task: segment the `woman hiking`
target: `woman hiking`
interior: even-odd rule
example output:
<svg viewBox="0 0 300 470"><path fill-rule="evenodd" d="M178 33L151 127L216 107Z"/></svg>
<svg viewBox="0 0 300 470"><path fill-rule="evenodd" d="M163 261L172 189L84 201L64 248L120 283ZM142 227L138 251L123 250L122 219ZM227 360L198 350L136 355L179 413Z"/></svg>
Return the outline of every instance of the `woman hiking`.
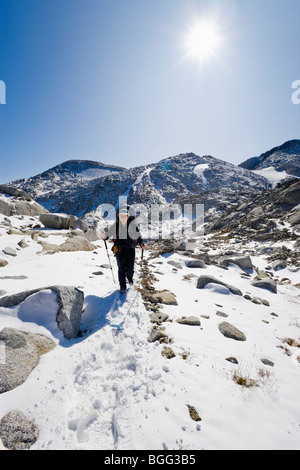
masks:
<svg viewBox="0 0 300 470"><path fill-rule="evenodd" d="M101 238L104 240L111 238L114 242L112 250L116 257L118 268L118 278L120 286L120 293L126 293L126 278L131 286L133 283L134 265L135 257L135 247L138 243L144 251L146 246L143 240L139 229L133 216L131 216L127 207L120 208L120 209L115 222L106 232L101 234Z"/></svg>

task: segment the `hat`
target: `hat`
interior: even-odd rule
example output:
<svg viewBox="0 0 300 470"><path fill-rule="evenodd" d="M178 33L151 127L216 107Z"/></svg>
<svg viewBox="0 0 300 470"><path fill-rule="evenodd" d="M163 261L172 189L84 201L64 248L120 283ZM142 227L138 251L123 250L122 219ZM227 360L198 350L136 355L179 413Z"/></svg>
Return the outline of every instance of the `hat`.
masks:
<svg viewBox="0 0 300 470"><path fill-rule="evenodd" d="M128 211L127 208L120 208L119 213L120 214L124 214L128 215Z"/></svg>

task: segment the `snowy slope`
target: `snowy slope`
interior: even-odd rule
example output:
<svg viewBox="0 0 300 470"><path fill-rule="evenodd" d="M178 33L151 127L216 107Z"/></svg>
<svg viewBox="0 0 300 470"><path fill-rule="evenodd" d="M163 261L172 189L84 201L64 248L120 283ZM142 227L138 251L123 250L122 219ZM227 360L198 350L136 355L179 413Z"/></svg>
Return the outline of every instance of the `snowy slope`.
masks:
<svg viewBox="0 0 300 470"><path fill-rule="evenodd" d="M268 167L258 170L253 170L254 173L264 177L270 182L272 188L275 188L276 185L287 178L288 178L292 177L285 171L277 171L274 167L270 166L272 167Z"/></svg>
<svg viewBox="0 0 300 470"><path fill-rule="evenodd" d="M187 267L189 257L179 253L161 255L151 258L151 248L145 254L150 268L156 279L154 288L172 290L179 305L163 305L163 312L169 315L164 331L172 341L168 344L149 343L148 339L152 326L139 292L139 249L137 253L135 284L123 298L116 291L103 244L99 241L95 252L75 252L48 254L41 252L41 246L28 235L24 235L29 247L19 250L16 258L1 253L0 258L9 261L8 265L0 269L1 289L11 294L25 290L57 284L77 286L85 292L85 310L82 317L82 338L65 340L55 325L55 299L47 291L47 308L39 296L32 296L18 307L0 310L0 329L9 326L46 335L56 342L56 348L42 357L39 364L24 384L9 392L2 394L0 400L0 418L13 409L20 410L39 427L40 437L30 450L76 449L80 450L189 449L300 449L300 415L299 406L300 378L299 349L290 347L291 355L285 353L283 340L287 337L300 340L299 289L293 285L299 282L299 270L286 268L275 273L275 278L291 280L279 285L277 294L251 286L250 281L256 273L251 271L249 280L237 265L230 265L227 271L215 265L207 265L205 269ZM271 306L255 304L219 285L211 284L205 289L196 289L196 278L204 273L212 275L250 294L265 298ZM247 341L240 342L225 338L217 327L224 319L246 334ZM269 248L271 244L253 244L247 246L254 265L263 270L267 265L266 252L260 252L258 248ZM21 236L17 233L9 234L2 223L0 229L1 247L8 246L16 248ZM225 249L241 250L233 241L222 246L222 242L205 246L211 256ZM234 372L257 381L257 387L244 388L233 381ZM34 223L32 217L10 217L14 230ZM181 325L175 321L183 316L198 316L202 326ZM68 233L43 230L52 243L60 244ZM110 327L119 313L127 313L123 327L119 332ZM190 419L187 404L196 407L201 419L198 423ZM163 358L160 352L170 345L177 356L171 359ZM274 367L265 366L261 361L262 357L274 361ZM233 364L225 359L231 356L237 357L239 364ZM176 270L169 262L178 261L182 268ZM187 273L196 275L190 280L182 280ZM216 315L217 310L227 314L227 319ZM116 277L116 263L112 257L113 269ZM38 315L39 307L43 308L44 316ZM284 243L292 248L294 241ZM12 280L15 275L26 277ZM103 275L92 274L101 270ZM5 219L0 214L0 223Z"/></svg>
<svg viewBox="0 0 300 470"><path fill-rule="evenodd" d="M187 153L171 157L149 165L127 169L105 165L96 162L82 161L71 161L65 162L41 174L25 180L16 181L9 184L27 191L40 204L51 212L64 212L81 217L92 212L97 211L97 207L102 204L111 204L117 207L119 195L127 195L129 204L137 203L146 205L180 203L180 197L192 197L197 203L201 198L201 193L207 192L206 199L212 200L212 205L216 206L216 200L226 204L236 198L238 193L243 192L252 193L258 190L265 190L268 186L268 181L263 177L243 168L207 155L199 156L192 153Z"/></svg>
<svg viewBox="0 0 300 470"><path fill-rule="evenodd" d="M281 145L274 148L264 153L257 157L250 158L239 165L240 167L251 170L263 170L272 168L276 171L282 174L283 178L285 171L290 176L295 176L300 177L300 140L290 140ZM263 176L268 176L263 174Z"/></svg>

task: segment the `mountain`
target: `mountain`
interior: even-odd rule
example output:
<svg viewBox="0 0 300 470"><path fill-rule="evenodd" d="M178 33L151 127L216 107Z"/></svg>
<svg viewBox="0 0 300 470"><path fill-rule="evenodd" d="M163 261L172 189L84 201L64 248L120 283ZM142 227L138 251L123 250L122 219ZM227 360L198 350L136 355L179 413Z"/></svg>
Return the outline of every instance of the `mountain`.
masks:
<svg viewBox="0 0 300 470"><path fill-rule="evenodd" d="M173 456L197 459L200 467L203 450L299 450L299 389L300 379L299 296L300 248L292 237L276 244L269 240L248 242L233 230L230 237L210 235L196 241L194 252L174 248L176 239L149 243L142 261L138 248L133 285L121 296L111 274L117 275L116 257L110 256L111 269L104 245L100 240L93 246L82 244L82 237L70 230L52 230L42 226L39 216L4 215L0 213L0 278L0 450L102 450L106 456L118 458L126 454L126 462L140 450L145 460L148 454L172 463ZM284 200L292 202L297 195L289 191Z"/></svg>
<svg viewBox="0 0 300 470"><path fill-rule="evenodd" d="M132 456L138 449L153 456L153 449L170 454L159 455L160 463L175 451L189 450L192 464L202 455L197 450L299 450L299 417L300 349L299 327L300 283L300 179L295 177L270 188L267 180L248 169L239 168L208 156L184 154L149 165L128 170L85 161L67 162L36 177L16 183L20 188L0 184L0 397L0 450L101 450L107 452L106 464L121 450ZM147 251L137 250L133 285L122 296L118 290L116 257L110 256L99 238L89 243L83 222L81 232L76 226L48 227L42 220L59 217L44 211L21 186L34 193L49 207L59 207L70 213L77 210L91 217L101 201L115 203L119 194L128 195L129 201L188 202L205 201L206 206L216 210L203 235L193 237L193 244L184 244L174 236L147 241ZM111 172L99 177L99 169Z"/></svg>
<svg viewBox="0 0 300 470"><path fill-rule="evenodd" d="M26 191L31 197L42 205L48 210L56 210L64 198L67 201L74 191L84 191L93 185L93 181L97 179L102 178L108 175L118 174L124 171L125 168L87 160L69 160L31 178L17 180L10 184L10 185Z"/></svg>
<svg viewBox="0 0 300 470"><path fill-rule="evenodd" d="M97 210L98 206L105 203L117 206L119 196L126 195L129 203L141 203L148 206L152 204L167 204L188 202L207 203L209 208L236 202L237 194L246 195L254 191L266 189L269 182L263 177L248 170L209 156L198 156L193 153L187 153L164 159L154 164L126 169L120 167L108 166L101 163L85 161L69 161L55 167L41 174L28 179L15 181L9 184L26 191L40 204L52 212L63 212L81 217Z"/></svg>
<svg viewBox="0 0 300 470"><path fill-rule="evenodd" d="M279 182L292 176L300 177L300 140L291 140L264 153L258 157L253 157L245 161L239 165L242 168L254 171L255 173L265 177L269 180L273 187Z"/></svg>
<svg viewBox="0 0 300 470"><path fill-rule="evenodd" d="M297 178L292 178L277 184L275 188L262 191L252 195L241 204L237 204L233 206L211 222L206 225L206 232L209 233L219 232L228 238L235 237L248 241L267 241L278 242L286 239L299 240L300 220L300 180Z"/></svg>

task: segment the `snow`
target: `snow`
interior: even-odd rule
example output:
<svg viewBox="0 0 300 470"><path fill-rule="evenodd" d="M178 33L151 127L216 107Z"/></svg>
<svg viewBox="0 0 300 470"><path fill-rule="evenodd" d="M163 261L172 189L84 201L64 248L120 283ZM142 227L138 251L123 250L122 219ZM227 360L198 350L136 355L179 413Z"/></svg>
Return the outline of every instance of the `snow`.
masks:
<svg viewBox="0 0 300 470"><path fill-rule="evenodd" d="M84 291L85 302L81 328L83 336L67 341L55 326L56 296L48 289L29 297L19 306L0 310L0 328L11 327L46 335L58 345L43 357L24 384L0 396L0 418L13 409L19 410L38 424L40 436L30 450L179 450L300 449L300 365L297 360L298 348L289 347L293 355L288 356L282 348L282 338L300 339L299 290L293 285L299 282L299 272L293 272L286 268L274 273L278 279L290 278L291 282L278 285L278 295L252 286L250 281L256 273L250 272L250 280L241 276L242 270L232 263L227 271L211 264L204 269L187 267L188 257L178 254L160 256L149 261L149 265L156 278L155 288L172 290L179 305L163 305L163 312L169 315L169 321L164 323L165 332L171 340L171 344L149 343L148 339L152 326L138 290L140 250L136 251L135 285L123 296L119 295L110 270L100 266L109 263L103 243L98 240L95 252L78 252L47 254L41 252L41 246L28 235L9 234L0 226L1 246L18 249L16 258L1 253L0 257L10 263L0 270L1 288L9 294L50 285L74 285ZM245 294L255 295L269 301L270 307L254 304L220 285L212 284L201 290L196 287L197 276L208 274L238 288ZM248 340L240 342L225 338L217 327L223 321L228 321L244 333ZM244 388L233 381L234 371L257 380L258 387ZM175 321L183 316L199 316L201 327L182 325ZM265 254L259 254L250 257L255 265L263 269L266 265ZM33 222L29 218L11 217L15 229ZM187 404L194 406L201 417L201 422L191 421ZM160 354L168 345L177 356L169 360ZM119 316L126 315L121 329L111 327ZM50 236L63 240L67 234L50 230ZM274 367L267 367L261 361L262 357L274 361ZM24 237L29 245L19 250L17 242ZM169 260L180 261L182 268L175 271ZM239 365L225 360L231 356L237 357ZM183 280L184 275L193 273L196 277L189 280ZM115 258L111 256L115 278L117 273ZM228 318L218 317L217 310L226 313ZM8 279L17 275L25 275L26 279ZM104 275L92 274L100 269Z"/></svg>
<svg viewBox="0 0 300 470"><path fill-rule="evenodd" d="M209 169L209 164L199 164L194 167L193 172L194 173L200 178L203 180L204 184L208 185L208 182L205 176L204 175L204 171L207 169Z"/></svg>
<svg viewBox="0 0 300 470"><path fill-rule="evenodd" d="M108 175L112 172L110 170L92 168L84 170L78 174L87 180L91 180L103 177Z"/></svg>
<svg viewBox="0 0 300 470"><path fill-rule="evenodd" d="M273 188L280 182L285 179L290 177L292 176L284 171L280 172L276 170L273 166L265 168L258 170L253 170L253 173L255 173L266 178L269 181Z"/></svg>

